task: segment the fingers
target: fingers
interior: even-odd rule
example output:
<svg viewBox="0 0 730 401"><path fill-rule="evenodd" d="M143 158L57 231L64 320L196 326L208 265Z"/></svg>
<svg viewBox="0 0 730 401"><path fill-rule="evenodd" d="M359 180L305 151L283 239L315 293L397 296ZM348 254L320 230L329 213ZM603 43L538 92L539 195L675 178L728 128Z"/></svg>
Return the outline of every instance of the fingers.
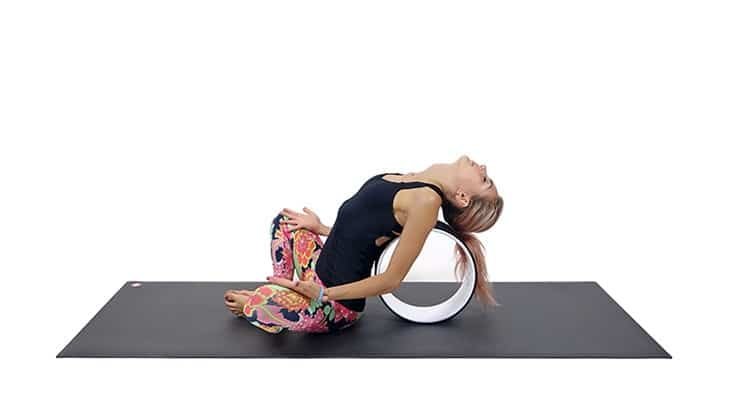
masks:
<svg viewBox="0 0 730 401"><path fill-rule="evenodd" d="M288 217L288 219L281 221L291 230L298 229L301 224L298 219L299 215L295 212L294 212L287 208L284 208L280 213Z"/></svg>
<svg viewBox="0 0 730 401"><path fill-rule="evenodd" d="M295 291L311 299L316 299L319 295L321 286L312 279L302 280L290 280L276 276L268 276L267 279L271 283L280 285Z"/></svg>
<svg viewBox="0 0 730 401"><path fill-rule="evenodd" d="M290 209L286 208L284 208L280 213L286 216L291 218L295 218L302 214L300 214Z"/></svg>
<svg viewBox="0 0 730 401"><path fill-rule="evenodd" d="M276 276L267 276L267 281L272 282L270 283L276 284L292 289L296 288L297 284L293 281L288 279Z"/></svg>
<svg viewBox="0 0 730 401"><path fill-rule="evenodd" d="M311 210L306 207L302 208L306 212L304 213L299 213L292 210L288 208L284 208L280 213L284 215L290 219L288 221L296 220L307 215L312 215L314 214Z"/></svg>
<svg viewBox="0 0 730 401"><path fill-rule="evenodd" d="M315 212L307 207L304 207L303 209L308 215L312 216L316 219L320 218L319 217Z"/></svg>
<svg viewBox="0 0 730 401"><path fill-rule="evenodd" d="M270 283L277 284L297 292L303 295L311 298L313 291L311 285L315 282L311 280L307 280L304 282L295 278L295 280L291 280L284 278L276 276L268 276L267 279Z"/></svg>
<svg viewBox="0 0 730 401"><path fill-rule="evenodd" d="M317 224L322 224L319 222L319 218L309 207L303 207L304 214L296 212L288 208L282 208L281 214L287 217L288 219L282 220L286 226L291 231L299 229L308 229L313 231L317 231L313 227L317 227Z"/></svg>

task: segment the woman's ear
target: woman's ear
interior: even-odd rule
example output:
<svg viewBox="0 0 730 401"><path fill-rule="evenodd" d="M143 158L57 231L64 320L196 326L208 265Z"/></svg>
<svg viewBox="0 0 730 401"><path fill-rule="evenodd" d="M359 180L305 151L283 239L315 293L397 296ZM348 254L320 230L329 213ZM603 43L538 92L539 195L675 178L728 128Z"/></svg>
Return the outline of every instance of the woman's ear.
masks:
<svg viewBox="0 0 730 401"><path fill-rule="evenodd" d="M468 206L470 202L470 198L461 188L457 188L455 192L455 203L459 208L463 208Z"/></svg>

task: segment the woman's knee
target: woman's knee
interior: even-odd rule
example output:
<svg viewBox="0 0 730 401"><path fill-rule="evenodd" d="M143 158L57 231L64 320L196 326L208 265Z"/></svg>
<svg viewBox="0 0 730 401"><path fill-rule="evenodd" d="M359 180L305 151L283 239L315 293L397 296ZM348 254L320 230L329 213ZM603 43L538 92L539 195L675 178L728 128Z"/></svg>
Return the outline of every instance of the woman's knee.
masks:
<svg viewBox="0 0 730 401"><path fill-rule="evenodd" d="M288 219L288 217L280 213L276 215L272 221L271 228L271 232L272 238L279 226L282 219L284 220Z"/></svg>

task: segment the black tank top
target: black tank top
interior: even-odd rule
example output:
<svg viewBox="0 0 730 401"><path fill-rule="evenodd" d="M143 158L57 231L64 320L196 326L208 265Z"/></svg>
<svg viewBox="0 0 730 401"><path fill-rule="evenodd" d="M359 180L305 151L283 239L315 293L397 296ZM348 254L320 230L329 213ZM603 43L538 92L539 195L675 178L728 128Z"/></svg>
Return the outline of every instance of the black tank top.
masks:
<svg viewBox="0 0 730 401"><path fill-rule="evenodd" d="M400 189L428 186L435 190L441 197L442 203L446 201L441 190L435 184L417 181L405 182L393 182L382 179L384 175L404 175L400 173L382 173L369 178L352 197L343 202L339 209L334 223L319 255L315 267L318 276L327 287L345 284L365 279L371 275L374 262L378 259L388 242L377 246L375 240L383 235L394 238L401 233L403 228L397 221L393 213L393 201L396 194ZM365 306L365 298L338 300L345 307L361 313Z"/></svg>

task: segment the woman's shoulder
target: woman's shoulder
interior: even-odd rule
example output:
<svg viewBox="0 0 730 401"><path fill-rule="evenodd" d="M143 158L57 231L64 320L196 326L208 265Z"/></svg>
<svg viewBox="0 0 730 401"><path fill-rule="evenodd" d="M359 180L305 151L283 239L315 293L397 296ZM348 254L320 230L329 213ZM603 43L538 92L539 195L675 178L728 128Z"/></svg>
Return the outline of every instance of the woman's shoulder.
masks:
<svg viewBox="0 0 730 401"><path fill-rule="evenodd" d="M428 186L422 186L420 187L410 188L399 191L394 202L394 206L406 214L406 222L409 215L416 214L422 215L424 214L437 216L443 201L445 201L438 192Z"/></svg>

